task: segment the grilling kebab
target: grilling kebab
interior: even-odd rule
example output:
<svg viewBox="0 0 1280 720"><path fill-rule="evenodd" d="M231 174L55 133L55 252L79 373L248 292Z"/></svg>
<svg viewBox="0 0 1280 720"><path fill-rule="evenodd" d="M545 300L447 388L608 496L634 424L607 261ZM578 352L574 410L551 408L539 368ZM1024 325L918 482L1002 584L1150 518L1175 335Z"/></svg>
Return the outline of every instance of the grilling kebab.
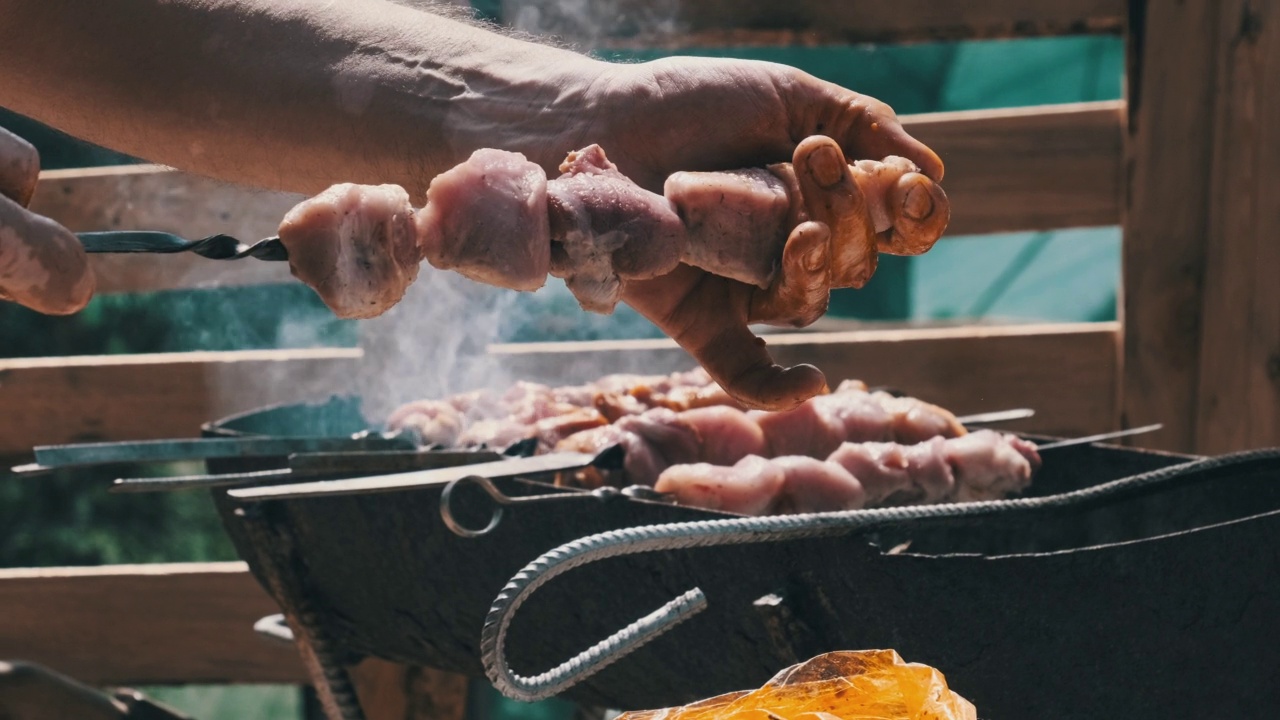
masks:
<svg viewBox="0 0 1280 720"><path fill-rule="evenodd" d="M548 274L562 279L584 309L608 315L628 294L628 285L667 275L684 263L753 288L748 317L736 318L745 334L747 322L808 326L825 312L829 288L862 287L875 272L879 252L907 255L925 253L940 237L950 216L945 193L909 161L899 157L848 164L835 141L817 135L799 144L790 163L733 172L677 173L667 179L663 196L647 191L622 174L597 144L569 154L554 180L519 153L484 148L431 182L425 208L414 210L407 192L398 186L336 185L289 211L278 231L295 276L314 288L336 315L351 318L374 317L396 304L417 276L423 258L436 268L455 271L475 281L518 291L532 291L544 286ZM745 343L726 342L736 319L701 311L697 322L683 324L670 318L649 318L676 327L672 337L702 363L728 394L748 408L787 409L826 389L817 371L795 383L771 383L781 372L756 337Z"/></svg>
<svg viewBox="0 0 1280 720"><path fill-rule="evenodd" d="M522 441L535 441L539 452L563 451L596 454L616 445L624 449L623 469L612 474L589 468L571 479L578 486L641 484L671 495L681 504L750 515L840 510L897 505L998 499L1026 488L1041 462L1034 443L985 429L969 433L950 411L913 398L870 391L864 383L846 380L834 392L809 399L793 410L781 412L744 410L701 369L667 376L611 375L586 385L556 388L519 382L504 394L473 392L446 399L409 403L392 413L389 428L415 431L425 444L501 447Z"/></svg>

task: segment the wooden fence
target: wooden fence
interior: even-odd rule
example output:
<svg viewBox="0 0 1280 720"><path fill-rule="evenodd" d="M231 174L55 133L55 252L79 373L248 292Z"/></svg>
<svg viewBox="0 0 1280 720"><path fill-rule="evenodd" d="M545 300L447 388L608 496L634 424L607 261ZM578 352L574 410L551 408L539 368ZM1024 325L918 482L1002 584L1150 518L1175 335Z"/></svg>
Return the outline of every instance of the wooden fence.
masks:
<svg viewBox="0 0 1280 720"><path fill-rule="evenodd" d="M1266 91L1280 75L1280 0L977 0L961 3L911 0L847 3L812 0L596 0L602 17L625 19L579 39L599 47L878 42L1092 33L1124 34L1129 54L1125 101L907 117L907 126L947 161L946 189L954 204L953 235L1121 224L1123 231L1123 312L1120 322L778 335L769 341L782 361L812 361L834 378L854 376L897 386L961 412L1030 405L1039 411L1026 430L1072 435L1162 421L1166 429L1141 441L1147 446L1211 454L1280 442L1280 205L1268 193L1280 184L1280 94ZM296 657L252 636L251 621L271 611L271 602L238 564L0 571L0 654L24 656L96 682L297 682L303 678ZM226 405L207 380L221 372L279 364L302 376L362 362L356 350L277 350L0 360L0 456L20 456L36 444L191 435L204 420L249 407ZM251 238L269 235L297 197L232 186L154 166L45 172L33 207L77 231L129 228L166 230L190 237L224 231ZM289 281L287 269L268 263L221 263L189 257L94 258L104 293ZM510 345L491 349L531 376L608 369L612 360L646 354L655 368L689 362L672 343L648 340ZM501 10L531 30L574 31L547 0L506 0ZM252 404L299 399L287 385L255 398Z"/></svg>

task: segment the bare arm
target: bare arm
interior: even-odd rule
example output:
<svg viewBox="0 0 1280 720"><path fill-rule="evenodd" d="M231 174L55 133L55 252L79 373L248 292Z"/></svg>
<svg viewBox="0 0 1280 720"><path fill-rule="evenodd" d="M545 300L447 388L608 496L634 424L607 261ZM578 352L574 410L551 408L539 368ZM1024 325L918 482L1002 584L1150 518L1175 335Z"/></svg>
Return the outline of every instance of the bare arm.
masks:
<svg viewBox="0 0 1280 720"><path fill-rule="evenodd" d="M550 170L584 138L592 120L593 87L606 65L572 52L522 41L461 22L382 0L112 0L0 0L0 104L87 140L152 161L226 180L312 194L336 182L397 183L419 200L431 178L463 160L477 147L494 147L521 152Z"/></svg>

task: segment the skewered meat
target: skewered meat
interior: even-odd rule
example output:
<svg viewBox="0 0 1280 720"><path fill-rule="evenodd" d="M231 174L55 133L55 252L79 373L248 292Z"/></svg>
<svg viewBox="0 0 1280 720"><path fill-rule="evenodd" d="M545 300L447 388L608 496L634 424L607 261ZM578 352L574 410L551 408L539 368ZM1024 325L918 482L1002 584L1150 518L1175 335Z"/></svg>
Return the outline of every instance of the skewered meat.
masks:
<svg viewBox="0 0 1280 720"><path fill-rule="evenodd" d="M422 256L414 226L414 212L404 189L394 185L366 186L340 183L294 207L285 217L279 229L280 240L288 252L290 268L294 276L313 288L337 316L344 318L371 318L382 314L399 302L408 287L417 277Z"/></svg>
<svg viewBox="0 0 1280 720"><path fill-rule="evenodd" d="M884 392L868 393L861 384L854 385L846 384L833 393L812 398L793 410L781 412L750 411L749 416L762 427L772 456L799 455L823 458L847 441L860 442L887 441L911 444L936 436L953 437L965 434L965 430L950 412L913 398L897 398Z"/></svg>
<svg viewBox="0 0 1280 720"><path fill-rule="evenodd" d="M940 237L949 217L945 193L903 158L848 164L832 139L814 136L798 144L792 163L733 173L682 173L670 177L663 197L646 191L620 173L597 144L569 154L560 177L548 181L542 170L520 154L486 148L432 181L426 206L415 217L402 188L337 185L292 210L279 230L295 275L314 288L341 318L376 317L400 300L423 258L439 269L451 269L480 282L525 292L541 288L548 272L562 278L586 310L610 314L629 283L635 283L628 300L720 378L724 390L745 405L770 409L791 408L825 388L821 374L813 367L778 368L747 323L806 326L825 312L830 287L861 287L875 271L878 252L923 253ZM682 262L749 286L711 283L676 292L644 289L644 282L672 278ZM686 402L704 402L694 393Z"/></svg>
<svg viewBox="0 0 1280 720"><path fill-rule="evenodd" d="M463 444L458 441L466 425L464 414L448 401L418 401L398 408L388 420L388 426L393 430L409 430L416 433L421 444L428 446L439 446L450 447Z"/></svg>
<svg viewBox="0 0 1280 720"><path fill-rule="evenodd" d="M792 198L798 194L798 186L792 193L783 179L766 169L747 169L727 172L680 172L668 177L663 194L672 200L687 231L688 243L682 259L686 263L735 280L766 288L774 273L790 230L800 222L793 208Z"/></svg>
<svg viewBox="0 0 1280 720"><path fill-rule="evenodd" d="M547 212L547 180L542 169L518 153L482 148L474 152L467 161L436 177L429 186L426 205L418 216L417 229L425 257L432 266L444 270L453 270L475 281L518 291L533 291L543 286L550 267L550 245Z"/></svg>
<svg viewBox="0 0 1280 720"><path fill-rule="evenodd" d="M846 383L836 393L808 400L795 410L782 412L743 411L727 406L700 408L677 413L665 408L655 408L637 416L625 417L614 424L568 437L555 447L561 451L597 452L607 446L601 438L616 440L630 428L644 426L649 433L627 438L627 451L644 452L653 459L645 461L646 474L625 476L625 483L652 484L654 468L659 472L677 461L674 453L647 447L655 428L666 428L699 446L697 452L682 453L697 459L685 461L730 465L751 454L766 457L800 456L823 460L847 442L881 442L914 443L937 436L950 439L967 433L950 412L911 398L895 398L883 392L868 393L862 383ZM589 484L595 484L601 479L591 476Z"/></svg>
<svg viewBox="0 0 1280 720"><path fill-rule="evenodd" d="M1011 435L982 430L961 437L933 439L913 446L894 443L844 443L826 461L788 456L772 459L750 456L731 466L705 463L669 466L659 476L654 489L674 495L679 503L751 515L825 511L946 502L966 502L1001 498L1025 489L1042 462L1034 444Z"/></svg>
<svg viewBox="0 0 1280 720"><path fill-rule="evenodd" d="M680 262L766 289L772 284L789 232L807 219L821 220L836 234L833 287L861 287L874 271L876 251L916 255L932 247L950 219L945 193L906 159L861 160L849 166L830 152L832 184L846 184L845 192L830 193L814 186L789 163L732 172L675 173L667 180L663 197L644 190L620 173L597 144L568 154L559 178L548 181L541 168L518 153L483 148L430 183L427 204L415 219L406 194L396 186L337 185L298 206L287 216L281 234L297 276L342 309L361 308L359 318L383 312L400 298L424 256L436 268L454 270L476 281L528 292L542 287L548 272L564 279L587 310L611 313L625 279L650 279L670 272ZM371 266L378 252L393 253L396 262ZM810 212L804 198L825 198ZM384 293L372 288L381 282L390 285ZM340 298L342 292L357 294L355 299Z"/></svg>
<svg viewBox="0 0 1280 720"><path fill-rule="evenodd" d="M655 486L657 491L674 495L680 504L746 515L765 515L833 511L863 508L865 492L857 479L839 465L807 457L789 456L771 459L750 454L731 466L702 463L672 466L661 474Z"/></svg>
<svg viewBox="0 0 1280 720"><path fill-rule="evenodd" d="M611 313L619 300L623 279L647 279L667 274L677 267L685 241L685 230L670 201L663 197L643 190L620 172L597 144L571 153L560 167L562 176L548 183L552 274L563 279L585 310L605 314Z"/></svg>

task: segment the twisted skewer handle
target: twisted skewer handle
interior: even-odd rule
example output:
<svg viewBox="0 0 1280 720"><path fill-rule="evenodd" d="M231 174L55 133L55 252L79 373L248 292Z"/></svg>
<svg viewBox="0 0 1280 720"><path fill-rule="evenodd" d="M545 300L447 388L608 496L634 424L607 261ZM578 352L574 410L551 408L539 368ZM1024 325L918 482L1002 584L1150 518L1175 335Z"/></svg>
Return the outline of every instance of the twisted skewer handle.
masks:
<svg viewBox="0 0 1280 720"><path fill-rule="evenodd" d="M87 253L152 253L165 254L192 252L206 258L220 260L232 260L250 257L266 261L287 261L288 254L278 237L270 237L251 244L246 244L231 236L219 234L192 241L169 233L153 231L108 231L78 233L77 237Z"/></svg>

